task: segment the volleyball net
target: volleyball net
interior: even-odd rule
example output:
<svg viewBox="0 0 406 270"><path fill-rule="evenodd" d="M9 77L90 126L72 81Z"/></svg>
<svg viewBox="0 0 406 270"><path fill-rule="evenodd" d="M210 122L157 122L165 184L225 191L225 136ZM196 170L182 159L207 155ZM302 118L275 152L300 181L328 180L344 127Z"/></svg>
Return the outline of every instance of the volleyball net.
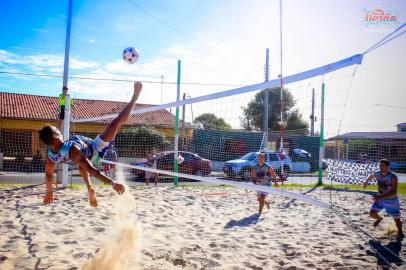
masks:
<svg viewBox="0 0 406 270"><path fill-rule="evenodd" d="M392 168L402 170L403 144L396 138L386 138L383 144L361 135L357 137L346 137L339 134L344 114L352 111L346 105L346 99L354 78L357 66L362 63L363 55L358 54L336 62L285 77L228 90L213 90L213 85L191 85L179 83L183 97L176 101L159 105L137 104L127 124L118 133L113 143L112 151L108 151L104 159L96 158L93 164L108 176L114 177L117 167L123 167L125 177L131 184L193 182L214 179L218 181L250 182L252 169L258 161L259 152L264 151L267 164L271 166L277 175L279 185L285 188L300 188L303 192L320 183L360 184L376 167L377 162L381 157L395 159ZM46 147L40 143L35 132L17 133L1 128L2 169L5 173L1 183L43 183L43 170ZM79 135L95 138L123 108L126 103L95 100L75 99L70 110L70 136ZM69 166L68 177L70 183L82 183L76 166ZM265 110L265 92L268 92L268 129L264 126ZM126 87L131 94L131 82L117 82L112 88ZM284 106L282 122L280 115L281 102ZM325 87L325 99L322 103L323 83ZM61 183L61 167L56 175ZM148 83L143 89L148 92ZM355 178L354 171L360 172ZM195 97L199 92L205 94Z"/></svg>
<svg viewBox="0 0 406 270"><path fill-rule="evenodd" d="M270 81L223 91L216 91L197 97L184 96L183 100L155 106L135 107L129 122L117 135L113 146L117 159L110 152L96 166L107 172L121 168L128 183L135 185L173 183L205 182L211 184L233 186L276 193L297 199L295 194L307 201L312 199L302 196L297 192L281 194L297 188L304 192L310 190L325 177L326 162L320 149L321 128L321 100L322 83L326 85L329 92L347 87L353 76L355 66L361 64L363 55L356 55L346 59L283 78L282 101L280 97L280 78ZM252 185L252 168L257 165L259 152L264 152L266 163L272 167L276 174L278 184L281 189ZM84 125L90 125L96 123L108 123L118 115L119 107L116 113L87 118L74 117L71 122L71 133L96 137L96 133L84 133L80 131ZM268 91L269 98L268 115L268 130L264 133L264 91ZM159 128L153 127L153 121L167 119L166 128ZM280 121L280 102L284 102L283 122ZM328 134L330 121L326 116L325 129ZM151 123L139 126L133 124L144 120ZM327 105L325 109L327 117L329 109Z"/></svg>

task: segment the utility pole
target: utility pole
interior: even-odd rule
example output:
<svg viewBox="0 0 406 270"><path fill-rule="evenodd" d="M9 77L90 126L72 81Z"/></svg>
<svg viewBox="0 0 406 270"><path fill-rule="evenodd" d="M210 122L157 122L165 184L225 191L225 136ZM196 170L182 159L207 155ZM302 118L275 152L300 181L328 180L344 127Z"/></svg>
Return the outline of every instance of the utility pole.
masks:
<svg viewBox="0 0 406 270"><path fill-rule="evenodd" d="M163 90L164 77L165 76L161 74L161 90L160 88L161 92L161 106L163 103L163 98L162 100Z"/></svg>
<svg viewBox="0 0 406 270"><path fill-rule="evenodd" d="M269 119L269 89L265 89L264 94L264 120L263 118L264 140L263 149L266 149L268 145L268 138L269 138L268 134L269 126L268 127ZM266 50L266 54L265 73L265 82L269 80L269 48L267 48Z"/></svg>
<svg viewBox="0 0 406 270"><path fill-rule="evenodd" d="M315 134L314 133L315 117L314 113L315 103L315 90L313 87L312 92L312 110L310 118L311 120L311 137L314 137Z"/></svg>

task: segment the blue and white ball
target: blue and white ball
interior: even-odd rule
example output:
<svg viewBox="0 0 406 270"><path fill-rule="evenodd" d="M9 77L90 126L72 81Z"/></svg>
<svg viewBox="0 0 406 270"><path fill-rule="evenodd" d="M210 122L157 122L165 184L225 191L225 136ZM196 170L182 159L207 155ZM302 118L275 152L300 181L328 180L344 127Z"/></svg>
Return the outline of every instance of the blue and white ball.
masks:
<svg viewBox="0 0 406 270"><path fill-rule="evenodd" d="M124 61L130 64L132 64L136 62L138 60L139 56L139 52L135 48L131 47L128 47L124 49L122 56Z"/></svg>

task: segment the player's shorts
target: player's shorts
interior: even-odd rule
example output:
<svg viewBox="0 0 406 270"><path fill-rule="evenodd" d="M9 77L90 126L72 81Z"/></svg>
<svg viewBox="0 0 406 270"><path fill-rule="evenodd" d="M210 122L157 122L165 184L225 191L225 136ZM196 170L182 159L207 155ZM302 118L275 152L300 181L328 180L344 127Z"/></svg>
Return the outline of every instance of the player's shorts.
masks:
<svg viewBox="0 0 406 270"><path fill-rule="evenodd" d="M145 179L149 179L154 178L155 180L156 174L157 173L153 172L145 171ZM152 165L148 165L145 167L156 169L156 161L155 159Z"/></svg>
<svg viewBox="0 0 406 270"><path fill-rule="evenodd" d="M155 179L155 173L153 172L145 171L145 179L151 179L151 178Z"/></svg>
<svg viewBox="0 0 406 270"><path fill-rule="evenodd" d="M395 219L400 219L400 201L398 197L394 198L388 199L382 199L373 203L370 210L378 212L384 209L388 215L393 217Z"/></svg>
<svg viewBox="0 0 406 270"><path fill-rule="evenodd" d="M92 142L91 144L95 153L97 152L99 157L102 158L103 158L109 148L111 147L112 143L113 142L106 142L102 140L98 135Z"/></svg>
<svg viewBox="0 0 406 270"><path fill-rule="evenodd" d="M261 191L257 191L257 196L258 198L263 196L266 197L267 197L269 193L267 192ZM269 184L265 184L267 185L262 185L265 186L270 187L273 185Z"/></svg>
<svg viewBox="0 0 406 270"><path fill-rule="evenodd" d="M269 193L260 191L257 191L257 197L267 197Z"/></svg>

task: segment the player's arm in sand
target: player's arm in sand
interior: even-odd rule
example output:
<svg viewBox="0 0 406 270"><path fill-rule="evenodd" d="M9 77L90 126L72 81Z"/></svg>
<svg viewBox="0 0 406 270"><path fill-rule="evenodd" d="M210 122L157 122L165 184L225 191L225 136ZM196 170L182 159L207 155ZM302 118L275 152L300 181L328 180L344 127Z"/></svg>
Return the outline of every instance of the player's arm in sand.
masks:
<svg viewBox="0 0 406 270"><path fill-rule="evenodd" d="M70 157L78 164L80 172L81 171L86 172L91 175L95 177L107 185L112 185L114 190L119 194L122 194L125 190L124 186L123 185L116 182L112 179L104 175L97 170L92 164L83 154L77 146L76 145L71 148L70 153Z"/></svg>
<svg viewBox="0 0 406 270"><path fill-rule="evenodd" d="M370 181L376 178L377 177L373 174L371 174L363 184L363 186L364 190L367 186L369 182Z"/></svg>
<svg viewBox="0 0 406 270"><path fill-rule="evenodd" d="M91 185L90 179L90 175L95 177L107 185L112 185L113 189L119 194L121 194L125 191L125 187L123 185L116 182L115 181L99 172L92 164L83 154L75 144L70 151L70 155L71 159L75 161L78 165L80 173L86 185L88 191L89 197L89 202L91 206L95 207L97 206L97 202L94 189Z"/></svg>
<svg viewBox="0 0 406 270"><path fill-rule="evenodd" d="M272 176L274 181L274 187L278 187L277 178L277 176L275 172L271 166L269 166L268 174Z"/></svg>
<svg viewBox="0 0 406 270"><path fill-rule="evenodd" d="M45 161L45 166L46 186L46 193L44 199L44 204L47 205L53 202L53 191L52 187L54 170L55 164L47 157Z"/></svg>

